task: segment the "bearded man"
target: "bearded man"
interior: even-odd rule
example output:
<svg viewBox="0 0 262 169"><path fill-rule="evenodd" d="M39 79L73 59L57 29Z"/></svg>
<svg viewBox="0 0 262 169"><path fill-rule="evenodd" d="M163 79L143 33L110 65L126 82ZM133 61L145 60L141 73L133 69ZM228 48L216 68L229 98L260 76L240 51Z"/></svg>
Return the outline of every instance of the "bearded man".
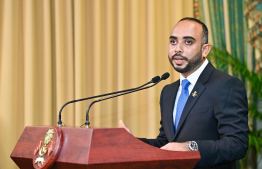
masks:
<svg viewBox="0 0 262 169"><path fill-rule="evenodd" d="M180 79L173 83L165 86L162 91L160 101L161 111L160 132L156 139L151 139L139 138L144 142L162 149L174 151L199 151L201 159L194 168L211 168L216 169L236 168L236 161L245 157L248 147L248 108L246 92L244 85L238 78L231 76L216 69L206 58L211 48L208 42L208 30L205 24L194 18L183 18L174 26L169 39L169 46L168 57L171 64L177 72L180 72ZM119 125L130 131L121 120Z"/></svg>

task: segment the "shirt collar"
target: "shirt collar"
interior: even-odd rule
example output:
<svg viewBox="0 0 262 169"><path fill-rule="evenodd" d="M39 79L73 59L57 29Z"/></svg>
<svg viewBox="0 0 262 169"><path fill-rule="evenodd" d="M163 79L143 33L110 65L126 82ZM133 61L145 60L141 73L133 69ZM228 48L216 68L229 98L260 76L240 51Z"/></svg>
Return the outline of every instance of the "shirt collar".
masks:
<svg viewBox="0 0 262 169"><path fill-rule="evenodd" d="M195 71L187 77L187 78L190 83L190 85L193 85L193 87L196 83L200 75L209 62L206 58L204 62L204 63ZM180 85L182 85L181 83L183 82L181 81L185 79L185 76L184 78L180 72Z"/></svg>

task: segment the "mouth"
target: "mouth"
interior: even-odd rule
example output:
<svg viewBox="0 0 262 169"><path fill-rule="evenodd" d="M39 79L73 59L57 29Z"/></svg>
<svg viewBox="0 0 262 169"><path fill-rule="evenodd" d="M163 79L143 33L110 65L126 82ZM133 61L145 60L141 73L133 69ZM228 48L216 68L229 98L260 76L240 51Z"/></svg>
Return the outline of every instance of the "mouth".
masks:
<svg viewBox="0 0 262 169"><path fill-rule="evenodd" d="M177 65L181 65L188 60L183 57L179 56L175 56L173 57L172 58L173 62Z"/></svg>

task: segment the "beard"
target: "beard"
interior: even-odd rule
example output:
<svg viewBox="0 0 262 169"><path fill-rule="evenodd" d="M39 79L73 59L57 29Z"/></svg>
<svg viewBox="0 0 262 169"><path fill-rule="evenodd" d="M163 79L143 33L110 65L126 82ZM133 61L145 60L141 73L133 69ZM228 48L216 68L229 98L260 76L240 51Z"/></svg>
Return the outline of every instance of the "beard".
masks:
<svg viewBox="0 0 262 169"><path fill-rule="evenodd" d="M202 49L200 49L200 51L191 59L190 60L186 57L179 53L174 54L171 58L169 56L169 60L171 64L176 71L180 73L186 73L191 71L200 66L200 65L202 61ZM179 56L181 57L189 63L183 68L175 67L175 66L172 61L173 60L175 56Z"/></svg>

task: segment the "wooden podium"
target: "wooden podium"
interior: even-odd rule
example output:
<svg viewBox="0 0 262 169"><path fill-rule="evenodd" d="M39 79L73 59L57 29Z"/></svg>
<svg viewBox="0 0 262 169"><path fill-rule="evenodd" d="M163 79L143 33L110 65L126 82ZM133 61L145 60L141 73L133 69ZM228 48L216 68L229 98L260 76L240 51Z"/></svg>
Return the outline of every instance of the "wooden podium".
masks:
<svg viewBox="0 0 262 169"><path fill-rule="evenodd" d="M155 169L163 168L192 169L200 159L200 155L198 151L179 152L163 150L149 145L136 138L121 128L106 128L96 129L78 128L62 127L59 129L62 133L61 137L60 152L54 162L51 166L52 169L71 169L75 168L80 169L93 169L97 168L116 169L142 169L146 168ZM11 157L20 169L34 169L33 163L34 151L40 140L42 140L48 130L53 127L43 126L27 126L24 130L13 151Z"/></svg>

